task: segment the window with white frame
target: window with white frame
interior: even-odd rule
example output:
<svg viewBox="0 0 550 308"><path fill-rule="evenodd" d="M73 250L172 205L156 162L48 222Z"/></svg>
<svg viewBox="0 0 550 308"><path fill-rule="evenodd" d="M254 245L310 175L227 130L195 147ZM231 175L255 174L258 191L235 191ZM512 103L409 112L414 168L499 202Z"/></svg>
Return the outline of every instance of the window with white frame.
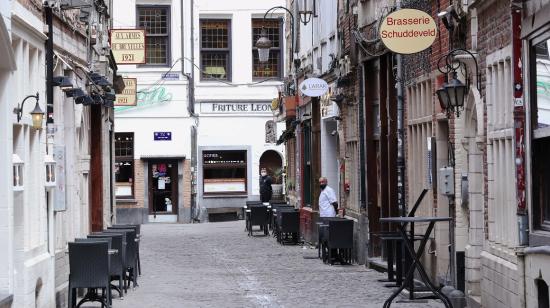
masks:
<svg viewBox="0 0 550 308"><path fill-rule="evenodd" d="M516 223L515 178L513 135L513 108L511 46L487 56L486 79L487 131L488 192L488 240L510 247L515 247L517 240L517 229L507 227Z"/></svg>
<svg viewBox="0 0 550 308"><path fill-rule="evenodd" d="M407 112L408 118L407 141L407 167L409 181L407 181L408 187L408 194L409 204L414 204L423 189L431 187L431 183L435 180L431 178L431 164L428 154L429 144L433 135L432 115L434 111L433 98L433 91L431 79L427 79L408 87L406 91L407 97ZM422 202L428 206L419 206L418 214L422 214L430 216L432 213L426 211L432 208L433 199L432 194L427 194Z"/></svg>
<svg viewBox="0 0 550 308"><path fill-rule="evenodd" d="M146 65L166 66L170 64L170 6L137 6L137 27L146 31Z"/></svg>

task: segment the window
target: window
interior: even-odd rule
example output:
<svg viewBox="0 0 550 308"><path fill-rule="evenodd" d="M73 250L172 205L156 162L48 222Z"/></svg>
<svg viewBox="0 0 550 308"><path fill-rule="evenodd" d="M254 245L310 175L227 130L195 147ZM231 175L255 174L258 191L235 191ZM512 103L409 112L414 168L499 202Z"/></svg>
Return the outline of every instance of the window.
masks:
<svg viewBox="0 0 550 308"><path fill-rule="evenodd" d="M231 55L230 50L231 45L230 32L230 20L218 20L204 19L200 21L201 35L201 42L200 46L201 58L201 79L206 80L222 79L223 80L230 80Z"/></svg>
<svg viewBox="0 0 550 308"><path fill-rule="evenodd" d="M169 6L137 6L138 18L138 28L145 29L146 33L146 64L148 65L165 66L170 65L170 25Z"/></svg>
<svg viewBox="0 0 550 308"><path fill-rule="evenodd" d="M203 177L204 181L203 188L204 194L241 194L246 193L247 177L247 168L246 151L203 151Z"/></svg>
<svg viewBox="0 0 550 308"><path fill-rule="evenodd" d="M253 78L281 78L282 65L281 54L281 24L279 20L269 19L252 19L252 49L253 61ZM259 63L259 58L258 51L255 45L261 35L262 28L265 29L268 39L272 41L272 46L270 49L268 62L264 63Z"/></svg>
<svg viewBox="0 0 550 308"><path fill-rule="evenodd" d="M116 191L116 198L132 198L134 194L134 133L115 133L115 169Z"/></svg>
<svg viewBox="0 0 550 308"><path fill-rule="evenodd" d="M531 116L532 138L532 206L534 215L533 222L535 228L550 231L550 161L547 159L550 154L550 59L549 51L550 39L546 37L542 39L534 39L530 52L531 64L531 80L535 81L531 88Z"/></svg>

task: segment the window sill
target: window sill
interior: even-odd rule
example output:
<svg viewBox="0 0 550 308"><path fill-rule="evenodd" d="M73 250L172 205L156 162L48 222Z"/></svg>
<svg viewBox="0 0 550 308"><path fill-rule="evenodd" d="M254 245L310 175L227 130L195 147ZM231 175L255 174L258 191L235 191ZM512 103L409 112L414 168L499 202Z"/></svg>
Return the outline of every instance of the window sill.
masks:
<svg viewBox="0 0 550 308"><path fill-rule="evenodd" d="M535 230L529 234L529 247L533 247L550 245L550 232L541 230Z"/></svg>
<svg viewBox="0 0 550 308"><path fill-rule="evenodd" d="M249 196L246 194L225 194L221 193L223 194L205 195L203 195L203 198L207 199L210 198L246 198Z"/></svg>
<svg viewBox="0 0 550 308"><path fill-rule="evenodd" d="M133 204L137 204L137 200L133 199L127 199L121 198L117 198L116 201L116 203L124 203Z"/></svg>

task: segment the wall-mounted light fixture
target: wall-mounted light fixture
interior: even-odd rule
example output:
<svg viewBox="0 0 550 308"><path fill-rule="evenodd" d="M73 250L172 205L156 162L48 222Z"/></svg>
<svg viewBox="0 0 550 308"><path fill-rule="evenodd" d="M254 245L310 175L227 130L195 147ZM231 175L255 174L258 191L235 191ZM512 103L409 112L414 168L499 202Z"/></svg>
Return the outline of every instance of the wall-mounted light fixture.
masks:
<svg viewBox="0 0 550 308"><path fill-rule="evenodd" d="M447 117L449 118L455 113L457 118L460 116L460 112L464 109L465 98L468 93L471 79L467 69L462 61L455 61L455 56L459 55L462 56L466 55L471 57L475 64L477 84L476 85L478 91L481 91L481 78L476 58L469 50L458 48L451 51L446 55L440 58L438 62L438 69L445 77L445 83L436 92L442 109L445 110ZM457 70L464 65L466 73L466 84L462 83L457 77ZM452 79L448 81L448 74L452 74ZM442 64L442 60L446 60L443 66Z"/></svg>
<svg viewBox="0 0 550 308"><path fill-rule="evenodd" d="M33 124L33 128L37 129L41 129L44 115L44 113L41 109L39 103L39 94L37 91L36 95L30 95L24 98L24 99L21 104L17 106L14 110L14 112L17 116L17 122L19 123L22 117L22 115L24 104L28 99L33 98L36 100L35 108L30 112L30 113L32 117Z"/></svg>
<svg viewBox="0 0 550 308"><path fill-rule="evenodd" d="M311 20L313 16L313 8L310 7L309 0L303 0L298 4L299 8L299 14L300 22L301 22L305 25L307 25ZM315 0L313 0L313 5L315 5Z"/></svg>

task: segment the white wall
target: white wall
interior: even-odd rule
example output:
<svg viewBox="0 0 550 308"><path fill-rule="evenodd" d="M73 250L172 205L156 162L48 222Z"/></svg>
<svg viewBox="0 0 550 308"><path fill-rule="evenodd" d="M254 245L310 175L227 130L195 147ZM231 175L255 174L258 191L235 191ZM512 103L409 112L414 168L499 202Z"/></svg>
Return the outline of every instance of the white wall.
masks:
<svg viewBox="0 0 550 308"><path fill-rule="evenodd" d="M265 123L274 118L271 112L258 113L224 114L201 113L201 102L207 101L230 102L247 102L258 101L269 102L278 95L277 88L281 81L269 81L256 84L257 80L252 79L252 18L263 18L265 12L272 7L286 5L284 0L272 0L250 1L242 0L232 1L210 0L196 0L194 25L195 35L195 63L200 67L200 18L218 18L231 19L231 76L229 84L213 81L200 81L200 70L195 67L196 91L196 102L195 109L199 114L200 118L198 130L198 146L223 147L238 146L250 148L251 160L248 172L252 177L247 180L253 185L249 195L259 195L259 159L264 152L271 149L283 154L284 147L265 143ZM267 17L276 17L285 15L283 10L275 10L273 15ZM277 138L282 132L285 126L278 122L277 131ZM198 192L202 193L202 187L198 187Z"/></svg>

